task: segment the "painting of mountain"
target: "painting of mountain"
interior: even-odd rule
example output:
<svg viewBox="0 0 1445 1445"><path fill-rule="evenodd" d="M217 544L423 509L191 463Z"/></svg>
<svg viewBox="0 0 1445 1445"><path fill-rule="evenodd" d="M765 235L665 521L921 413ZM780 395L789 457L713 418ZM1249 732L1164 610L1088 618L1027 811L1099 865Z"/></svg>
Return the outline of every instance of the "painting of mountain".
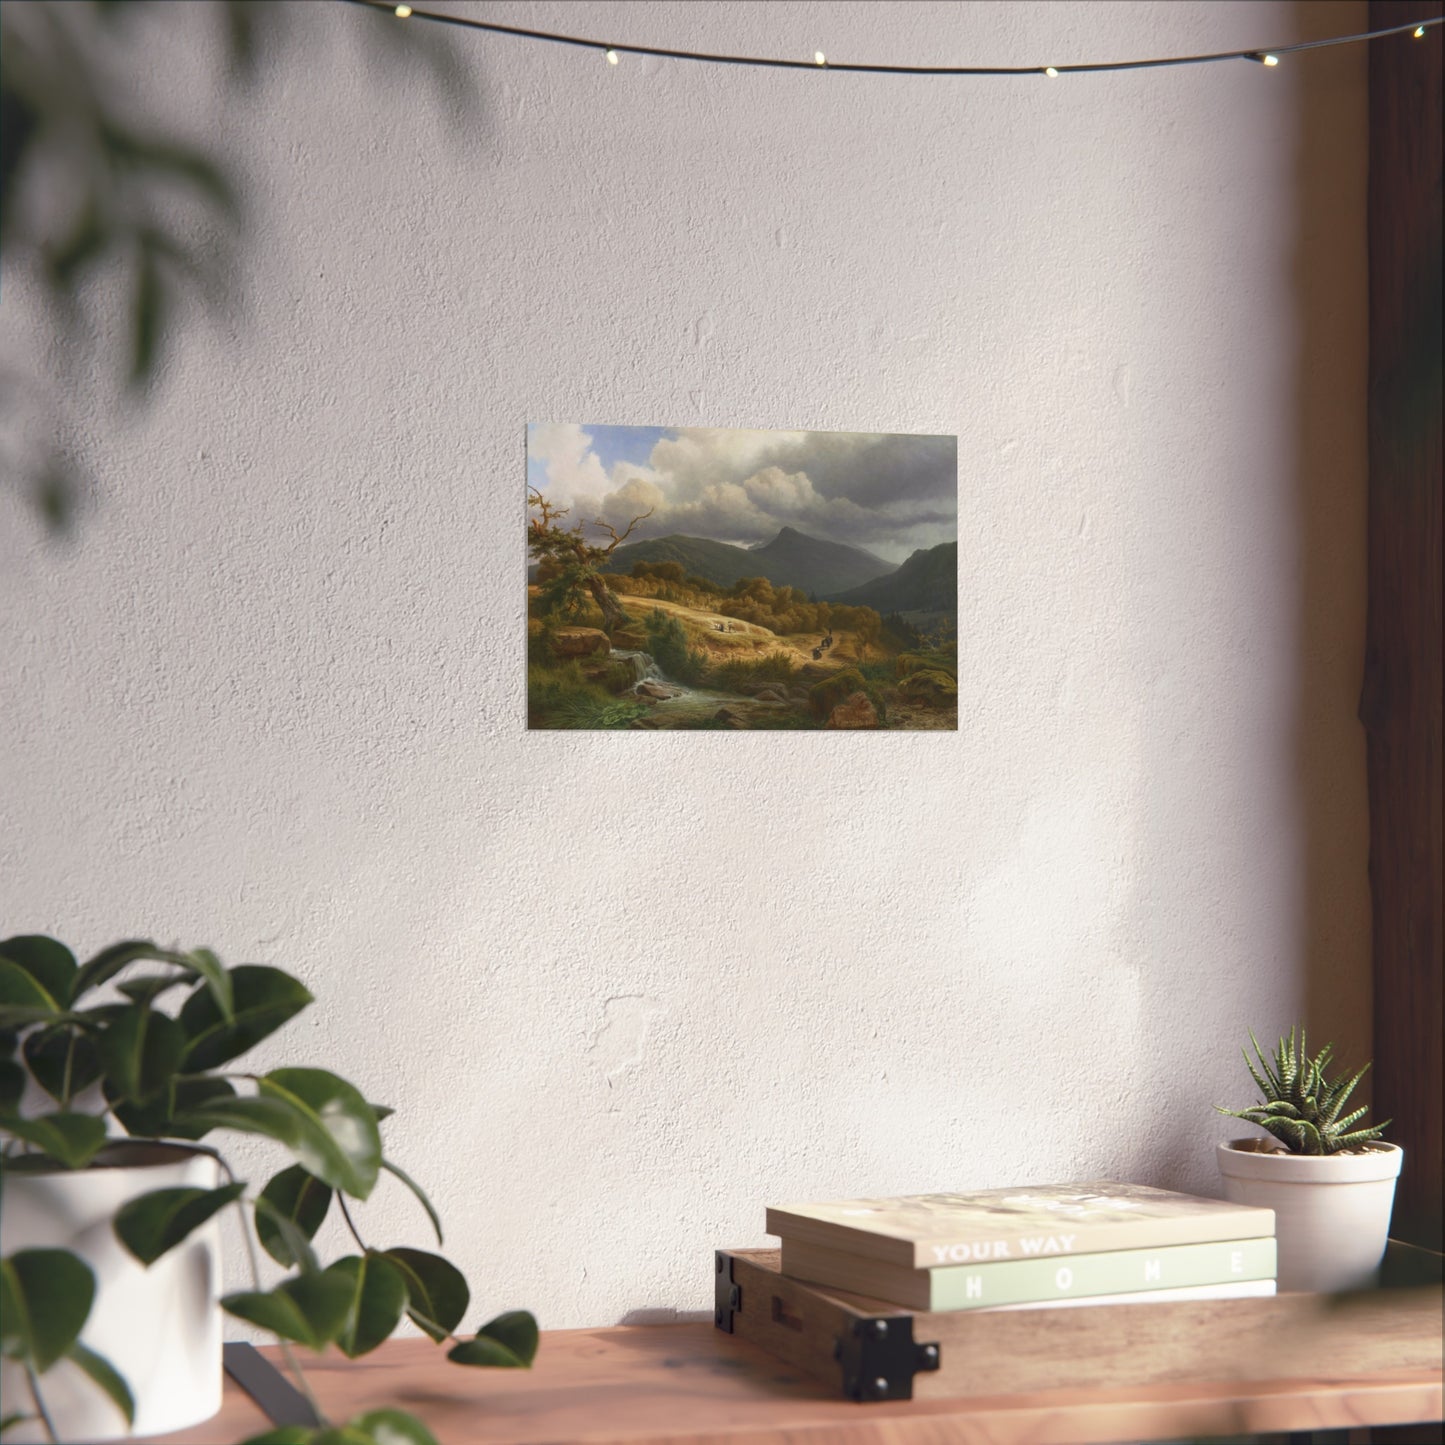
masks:
<svg viewBox="0 0 1445 1445"><path fill-rule="evenodd" d="M770 543L751 549L691 537L673 536L619 547L606 571L616 573L629 572L636 562L678 562L688 572L728 588L744 577L763 576L775 586L793 586L814 595L841 592L893 572L896 566L862 549L810 537L786 525Z"/></svg>
<svg viewBox="0 0 1445 1445"><path fill-rule="evenodd" d="M945 436L534 423L527 428L527 706L529 728L651 731L952 730L957 727L957 439Z"/></svg>
<svg viewBox="0 0 1445 1445"><path fill-rule="evenodd" d="M920 613L957 614L958 555L956 542L948 542L927 550L916 551L900 567L851 589L829 595L829 600L851 605L866 605L884 613Z"/></svg>

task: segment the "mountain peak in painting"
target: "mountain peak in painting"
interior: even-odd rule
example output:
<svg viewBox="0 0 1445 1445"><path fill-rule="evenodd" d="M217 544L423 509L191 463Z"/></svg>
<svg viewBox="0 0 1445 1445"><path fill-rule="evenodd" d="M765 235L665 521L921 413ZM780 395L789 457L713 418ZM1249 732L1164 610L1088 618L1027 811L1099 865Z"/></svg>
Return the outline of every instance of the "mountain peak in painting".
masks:
<svg viewBox="0 0 1445 1445"><path fill-rule="evenodd" d="M956 612L957 602L958 550L955 541L927 549L918 549L899 567L888 574L830 595L830 600L850 605L870 606L881 612Z"/></svg>
<svg viewBox="0 0 1445 1445"><path fill-rule="evenodd" d="M785 525L771 541L753 549L680 534L622 546L613 554L608 572L627 573L636 562L678 562L686 571L726 588L741 578L762 576L775 586L791 586L807 593L821 595L851 589L892 572L895 566L864 550L812 537Z"/></svg>

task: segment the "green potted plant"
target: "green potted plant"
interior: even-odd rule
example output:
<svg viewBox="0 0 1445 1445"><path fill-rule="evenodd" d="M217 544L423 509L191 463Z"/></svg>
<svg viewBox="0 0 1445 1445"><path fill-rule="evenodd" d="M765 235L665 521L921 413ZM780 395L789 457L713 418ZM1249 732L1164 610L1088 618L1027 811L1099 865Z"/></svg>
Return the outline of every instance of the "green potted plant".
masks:
<svg viewBox="0 0 1445 1445"><path fill-rule="evenodd" d="M1279 1285L1282 1290L1335 1291L1365 1286L1383 1258L1403 1151L1380 1137L1390 1121L1371 1127L1356 1127L1368 1111L1367 1105L1345 1112L1346 1103L1370 1065L1345 1078L1330 1078L1325 1071L1334 1051L1331 1043L1310 1059L1303 1025L1279 1042L1272 1060L1266 1059L1251 1031L1258 1069L1245 1050L1245 1061L1262 1098L1241 1111L1217 1106L1218 1112L1259 1125L1268 1135L1220 1142L1216 1152L1227 1199L1275 1210Z"/></svg>
<svg viewBox="0 0 1445 1445"><path fill-rule="evenodd" d="M221 1399L221 1310L276 1335L303 1392L309 1395L290 1344L362 1356L388 1338L405 1315L462 1365L527 1367L538 1345L536 1320L524 1310L501 1314L464 1339L454 1335L469 1309L468 1284L444 1256L405 1246L377 1248L362 1239L346 1201L366 1199L385 1173L413 1192L442 1245L441 1225L425 1193L384 1153L380 1125L391 1110L371 1103L336 1073L306 1066L247 1073L237 1059L312 1003L311 993L292 976L266 965L225 966L210 949L171 950L141 940L116 943L82 964L57 940L32 934L0 941L0 1432L11 1440L97 1441L178 1429L210 1418ZM237 1178L212 1141L230 1131L262 1136L283 1147L292 1161L257 1188ZM219 1298L219 1212L239 1211L253 1287ZM345 1440L432 1445L424 1423L401 1411L381 1409L348 1423ZM311 1242L334 1207L355 1243L356 1251L322 1268ZM290 1273L269 1288L261 1281L256 1244ZM313 1432L292 1428L286 1445L302 1445Z"/></svg>

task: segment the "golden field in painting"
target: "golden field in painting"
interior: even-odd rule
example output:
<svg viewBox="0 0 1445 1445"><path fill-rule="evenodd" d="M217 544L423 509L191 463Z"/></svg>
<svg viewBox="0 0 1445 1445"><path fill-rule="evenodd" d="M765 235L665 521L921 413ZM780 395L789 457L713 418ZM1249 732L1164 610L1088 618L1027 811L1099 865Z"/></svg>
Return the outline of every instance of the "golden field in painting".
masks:
<svg viewBox="0 0 1445 1445"><path fill-rule="evenodd" d="M871 608L811 602L794 588L775 589L764 579L746 579L728 589L682 575L677 564L637 564L644 575L607 576L606 584L627 620L608 637L601 607L589 601L564 618L547 605L545 582L529 584L528 724L538 728L751 729L861 728L952 729L956 727L956 649L952 636L929 635L898 617L884 618Z"/></svg>

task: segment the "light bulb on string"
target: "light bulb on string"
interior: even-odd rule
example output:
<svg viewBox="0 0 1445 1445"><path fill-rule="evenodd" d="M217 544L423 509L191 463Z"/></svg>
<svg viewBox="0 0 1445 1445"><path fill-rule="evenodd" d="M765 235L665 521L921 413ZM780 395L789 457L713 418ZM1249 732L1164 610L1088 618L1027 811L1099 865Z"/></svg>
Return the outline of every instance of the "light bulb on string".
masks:
<svg viewBox="0 0 1445 1445"><path fill-rule="evenodd" d="M1248 60L1274 69L1284 55L1408 34L1419 40L1445 21L1445 16L1292 44L1277 52L1239 50L1095 63L1072 63L1066 67L1030 65L1010 66L955 66L828 62L822 51L815 51L812 59L785 59L726 53L716 53L632 44L627 47L628 54L712 65L781 68L825 68L840 73L949 76L1043 75L1054 80L1066 70L1072 75L1149 69ZM619 64L619 52L592 38L518 27L493 21L414 9L412 5L391 0L343 0L358 7L388 12L401 19L409 18L461 27L479 32L510 36L604 52L609 65Z"/></svg>

